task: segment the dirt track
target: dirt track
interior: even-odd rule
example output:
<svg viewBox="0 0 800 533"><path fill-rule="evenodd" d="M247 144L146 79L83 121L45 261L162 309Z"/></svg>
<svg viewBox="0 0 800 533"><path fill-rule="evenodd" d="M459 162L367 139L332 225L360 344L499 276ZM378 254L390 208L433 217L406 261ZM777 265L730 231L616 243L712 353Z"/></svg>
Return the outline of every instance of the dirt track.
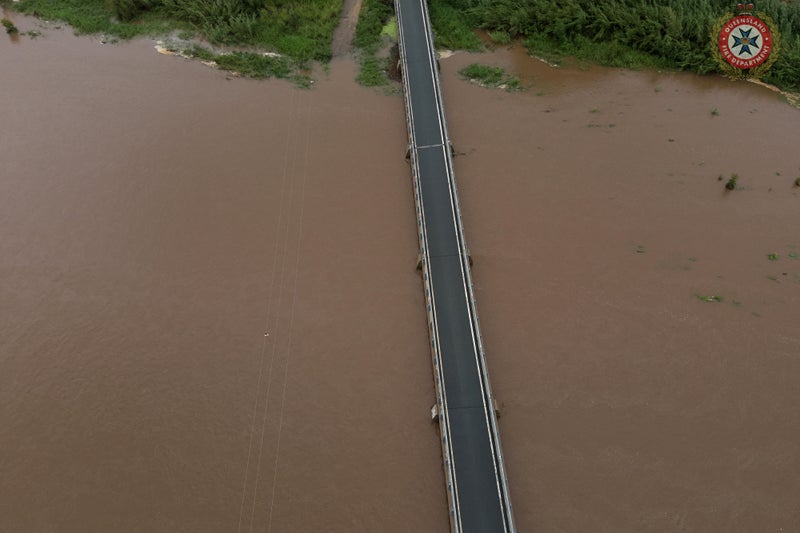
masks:
<svg viewBox="0 0 800 533"><path fill-rule="evenodd" d="M352 43L356 28L362 3L361 0L344 0L340 22L335 31L332 44L332 53L334 57L340 57L349 53L352 48Z"/></svg>

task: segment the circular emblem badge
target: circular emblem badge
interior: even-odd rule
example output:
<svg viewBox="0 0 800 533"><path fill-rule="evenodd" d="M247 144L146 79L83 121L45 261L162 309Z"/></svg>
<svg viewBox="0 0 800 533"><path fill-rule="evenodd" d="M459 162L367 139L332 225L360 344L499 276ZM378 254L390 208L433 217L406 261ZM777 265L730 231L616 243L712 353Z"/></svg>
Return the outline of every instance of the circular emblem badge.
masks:
<svg viewBox="0 0 800 533"><path fill-rule="evenodd" d="M772 33L767 23L757 17L750 15L741 15L733 18L724 23L719 33L718 42L719 50L723 59L732 66L741 69L749 69L757 67L767 60L773 48L773 40Z"/></svg>

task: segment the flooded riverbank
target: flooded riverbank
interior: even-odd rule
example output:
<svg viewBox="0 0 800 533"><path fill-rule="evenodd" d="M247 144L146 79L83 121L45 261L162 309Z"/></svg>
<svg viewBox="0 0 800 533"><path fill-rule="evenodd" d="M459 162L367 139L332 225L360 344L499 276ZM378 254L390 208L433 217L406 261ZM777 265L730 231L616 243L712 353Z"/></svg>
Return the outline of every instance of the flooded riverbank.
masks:
<svg viewBox="0 0 800 533"><path fill-rule="evenodd" d="M224 72L156 53L150 40L112 45L50 29L41 38L0 39L3 62L0 155L0 531L446 531L448 526L437 428L428 421L433 393L421 282L414 270L417 248L402 99L358 87L351 60L338 58L307 92L278 81L228 80ZM693 76L601 69L553 69L514 50L479 56L457 54L441 61L446 106L481 318L494 390L502 403L500 424L519 531L789 531L798 522L799 420L795 411L798 338L800 189L791 187L800 170L797 148L800 113L761 87ZM459 80L457 70L472 61L501 64L534 85L524 94L487 90ZM726 191L718 176L739 175L737 191ZM23 32L37 27L29 18L14 20Z"/></svg>
<svg viewBox="0 0 800 533"><path fill-rule="evenodd" d="M793 376L800 370L800 313L800 190L792 184L800 172L800 112L765 88L716 78L599 68L553 69L515 49L499 51L491 57L458 54L441 62L450 133L459 155L455 161L493 387L502 404L501 429L519 531L790 531L799 522L800 420L792 406L798 398ZM491 91L459 81L456 71L474 60L503 66L533 85L525 94ZM737 189L729 192L723 186L732 174L738 174Z"/></svg>
<svg viewBox="0 0 800 533"><path fill-rule="evenodd" d="M50 30L38 39L0 40L3 68L0 143L0 442L0 531L370 531L392 529L445 530L447 515L437 431L428 418L433 395L420 281L414 269L417 245L407 165L404 161L405 129L401 98L377 94L354 85L355 68L348 60L336 61L308 92L284 82L227 81L225 72L156 53L150 40L102 46L96 39ZM24 32L34 22L23 18L16 22Z"/></svg>

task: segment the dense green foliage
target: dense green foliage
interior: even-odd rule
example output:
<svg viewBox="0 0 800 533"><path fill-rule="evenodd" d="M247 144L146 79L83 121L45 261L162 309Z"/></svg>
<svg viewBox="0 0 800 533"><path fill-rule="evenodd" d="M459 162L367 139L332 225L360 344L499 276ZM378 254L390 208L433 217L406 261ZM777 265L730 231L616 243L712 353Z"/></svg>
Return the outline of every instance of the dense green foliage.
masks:
<svg viewBox="0 0 800 533"><path fill-rule="evenodd" d="M112 0L111 4L116 16L121 20L126 21L132 20L138 15L143 12L154 8L161 4L160 0Z"/></svg>
<svg viewBox="0 0 800 533"><path fill-rule="evenodd" d="M359 72L355 80L360 84L369 87L374 87L386 85L388 81L386 74L387 66L387 59L378 57L373 54L364 54L361 59Z"/></svg>
<svg viewBox="0 0 800 533"><path fill-rule="evenodd" d="M67 23L81 33L103 33L124 38L131 38L138 35L143 35L164 33L176 27L186 27L175 21L164 21L164 16L156 12L145 12L134 21L115 19L116 11L106 0L22 0L11 5L14 9L50 20L59 20Z"/></svg>
<svg viewBox="0 0 800 533"><path fill-rule="evenodd" d="M213 61L222 69L234 72L239 75L257 79L277 78L284 79L290 79L300 88L310 88L312 82L309 76L305 74L294 72L289 60L285 56L248 52L236 52L217 54L201 46L195 44L187 49L174 51L181 52L186 56L195 58L205 61Z"/></svg>
<svg viewBox="0 0 800 533"><path fill-rule="evenodd" d="M381 41L381 35L382 29L394 12L393 8L393 4L391 0L363 0L353 44L357 47L363 49L376 49L379 45Z"/></svg>
<svg viewBox="0 0 800 533"><path fill-rule="evenodd" d="M288 61L282 57L273 57L251 52L234 52L226 54L215 54L203 48L196 46L186 52L192 56L200 59L215 61L221 69L237 72L244 76L259 79L263 79L271 77L282 78L288 78L291 74L292 70Z"/></svg>
<svg viewBox="0 0 800 533"><path fill-rule="evenodd" d="M191 27L201 32L213 43L257 46L277 51L290 57L300 64L312 60L327 61L330 57L330 43L341 12L342 0L30 0L21 0L14 8L45 18L63 20L81 32L90 33L101 32L125 38L143 34L163 33L172 29Z"/></svg>
<svg viewBox="0 0 800 533"><path fill-rule="evenodd" d="M496 88L501 87L510 92L524 90L520 80L515 76L509 74L501 67L496 67L473 63L459 70L459 74L465 78L478 83L483 86Z"/></svg>
<svg viewBox="0 0 800 533"><path fill-rule="evenodd" d="M478 25L478 20L460 5L467 2L451 1L429 1L429 12L435 35L435 43L438 48L461 49L472 51L480 51L483 47L480 40L472 29Z"/></svg>
<svg viewBox="0 0 800 533"><path fill-rule="evenodd" d="M147 0L161 2L169 14L181 20L187 20L209 37L212 42L231 44L246 44L267 46L292 57L302 63L311 60L327 61L330 57L330 43L341 12L342 0L306 0L301 2L288 0Z"/></svg>
<svg viewBox="0 0 800 533"><path fill-rule="evenodd" d="M522 37L532 52L545 55L566 54L608 65L632 67L641 66L667 67L704 73L718 71L719 67L710 52L713 41L711 31L715 23L725 12L733 9L735 2L721 0L431 0L431 12L442 10L458 14L470 26L483 28L513 37ZM756 10L764 12L776 22L781 34L781 48L778 59L766 77L766 81L791 90L800 90L800 2L785 0L759 0ZM433 21L439 38L449 34L448 24L438 24L435 17Z"/></svg>
<svg viewBox="0 0 800 533"><path fill-rule="evenodd" d="M394 13L392 0L363 0L353 43L359 50L360 58L360 67L357 81L361 84L367 86L378 86L387 84L388 80L385 73L387 66L387 59L378 57L378 50L383 40L382 34L384 26Z"/></svg>
<svg viewBox="0 0 800 533"><path fill-rule="evenodd" d="M482 46L472 28L486 28L496 42L504 43L513 38L522 38L533 53L550 58L568 55L612 66L672 68L703 73L720 71L711 53L713 25L727 11L731 11L736 2L722 0L428 0L438 47L478 50ZM166 33L174 29L193 29L199 31L213 43L255 46L279 52L293 59L296 65L305 65L309 60L327 61L330 57L330 43L341 12L342 0L20 0L12 8L48 19L62 20L84 33L105 33L123 38ZM800 92L800 2L796 0L758 0L756 10L764 12L774 20L781 32L778 59L763 80L786 89ZM362 80L376 82L385 66L375 54L381 42L380 32L393 12L392 0L364 0L354 43L362 50Z"/></svg>

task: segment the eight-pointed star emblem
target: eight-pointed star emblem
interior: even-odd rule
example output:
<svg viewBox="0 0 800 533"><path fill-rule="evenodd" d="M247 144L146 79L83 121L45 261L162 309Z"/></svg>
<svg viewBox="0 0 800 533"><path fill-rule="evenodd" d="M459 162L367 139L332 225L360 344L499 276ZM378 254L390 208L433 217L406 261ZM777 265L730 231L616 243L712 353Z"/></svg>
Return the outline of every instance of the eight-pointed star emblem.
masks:
<svg viewBox="0 0 800 533"><path fill-rule="evenodd" d="M740 28L738 28L740 36L733 35L734 43L732 48L739 46L742 48L737 52L742 55L744 54L753 55L750 49L750 45L758 49L759 47L758 40L759 36L758 34L752 37L749 36L754 28L751 28L746 31Z"/></svg>

